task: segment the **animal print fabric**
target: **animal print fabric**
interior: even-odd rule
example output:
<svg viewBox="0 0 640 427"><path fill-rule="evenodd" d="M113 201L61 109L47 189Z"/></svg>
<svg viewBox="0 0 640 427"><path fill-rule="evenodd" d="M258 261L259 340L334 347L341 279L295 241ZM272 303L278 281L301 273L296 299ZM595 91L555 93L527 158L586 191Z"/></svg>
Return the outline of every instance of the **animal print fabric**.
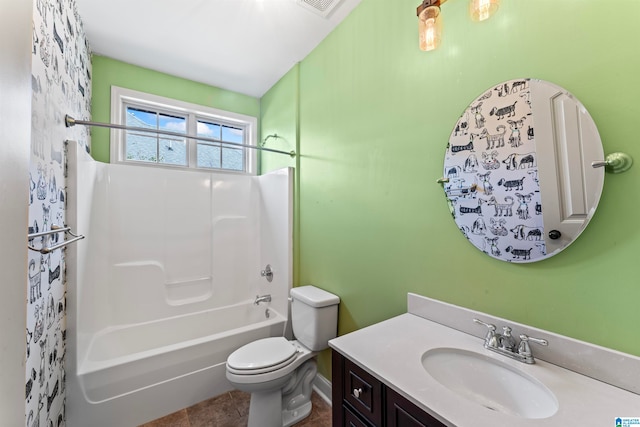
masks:
<svg viewBox="0 0 640 427"><path fill-rule="evenodd" d="M89 135L86 127L66 128L64 124L65 113L79 119L90 119L91 83L90 53L74 0L34 0L32 46L32 129L29 196L29 233L48 231L52 225L65 225L66 193L66 165L65 140L76 140L89 150ZM53 426L60 427L65 425L65 403L66 305L65 250L57 250L45 255L29 250L27 286L27 311L25 381L25 426ZM59 243L66 237L63 232L48 238L35 238L29 244L34 247L49 246Z"/></svg>
<svg viewBox="0 0 640 427"><path fill-rule="evenodd" d="M454 219L465 237L476 247L493 258L511 262L531 262L546 256L545 247L533 117L530 100L529 79L518 79L500 83L474 100L457 121L447 146L444 164L445 191Z"/></svg>

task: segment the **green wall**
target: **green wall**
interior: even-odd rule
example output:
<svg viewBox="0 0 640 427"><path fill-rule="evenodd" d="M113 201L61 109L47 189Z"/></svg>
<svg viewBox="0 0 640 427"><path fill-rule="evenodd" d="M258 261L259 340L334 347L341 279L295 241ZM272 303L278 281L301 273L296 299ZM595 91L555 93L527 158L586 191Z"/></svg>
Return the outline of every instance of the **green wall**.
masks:
<svg viewBox="0 0 640 427"><path fill-rule="evenodd" d="M443 5L444 33L441 49L428 53L418 51L416 0L365 0L306 58L262 98L262 128L291 138L295 124L299 135L298 280L298 284L314 284L341 296L339 334L344 334L406 311L406 293L414 292L637 355L640 351L638 307L640 303L640 232L638 228L640 165L621 175L607 174L601 203L587 230L566 250L547 260L530 264L510 264L493 259L477 250L463 237L452 220L441 187L434 182L441 176L445 146L456 120L469 103L495 83L514 78L529 77L551 81L568 89L587 107L598 126L606 153L624 150L640 162L640 149L636 139L640 105L636 81L640 63L638 18L640 3L632 0L609 0L606 5L592 0L503 0L497 16L483 23L473 23L467 15L467 0L452 0ZM283 101L298 92L299 102L295 108ZM320 371L328 375L328 356L324 352ZM267 107L279 98L287 112Z"/></svg>
<svg viewBox="0 0 640 427"><path fill-rule="evenodd" d="M260 116L260 104L259 99L169 75L122 62L103 56L93 55L92 60L92 120L100 122L110 122L110 111L111 85L117 86L191 103L256 117ZM91 128L91 147L93 157L98 161L109 162L110 155L109 142L109 130L102 128Z"/></svg>
<svg viewBox="0 0 640 427"><path fill-rule="evenodd" d="M261 141L264 141L264 147L288 152L298 150L298 121L297 117L298 111L298 67L297 65L278 82L260 99L260 107L262 118L267 116L268 120L261 121ZM296 167L296 159L284 155L265 152L261 154L261 167L263 172L286 167Z"/></svg>
<svg viewBox="0 0 640 427"><path fill-rule="evenodd" d="M260 103L261 115L269 118L263 123L261 119L261 136L260 141L264 141L264 147L289 152L294 151L299 153L299 65L295 65L292 70L278 81L261 99ZM292 158L285 155L261 151L261 173L285 167L295 167L294 188L294 225L293 229L294 239L294 264L293 269L295 286L299 283L299 239L300 228L299 215L300 188L299 184L300 176L300 156Z"/></svg>

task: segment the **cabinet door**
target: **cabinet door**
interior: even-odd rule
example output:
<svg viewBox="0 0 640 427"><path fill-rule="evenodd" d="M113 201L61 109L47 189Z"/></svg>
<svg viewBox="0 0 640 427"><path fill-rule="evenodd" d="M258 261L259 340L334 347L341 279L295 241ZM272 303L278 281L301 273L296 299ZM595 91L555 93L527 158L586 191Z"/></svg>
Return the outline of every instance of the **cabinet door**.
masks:
<svg viewBox="0 0 640 427"><path fill-rule="evenodd" d="M401 396L391 389L387 387L386 399L387 405L386 427L445 427L443 424Z"/></svg>

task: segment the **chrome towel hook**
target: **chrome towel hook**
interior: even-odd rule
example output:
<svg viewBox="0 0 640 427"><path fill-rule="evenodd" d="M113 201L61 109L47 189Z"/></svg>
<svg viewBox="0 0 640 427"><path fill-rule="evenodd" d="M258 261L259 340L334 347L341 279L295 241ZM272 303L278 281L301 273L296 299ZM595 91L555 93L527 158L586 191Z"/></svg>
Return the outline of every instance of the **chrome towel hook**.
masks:
<svg viewBox="0 0 640 427"><path fill-rule="evenodd" d="M591 164L593 168L605 167L607 172L616 173L620 173L625 172L630 169L633 163L633 160L631 156L625 153L619 152L615 152L606 156L606 159L603 161L593 161Z"/></svg>

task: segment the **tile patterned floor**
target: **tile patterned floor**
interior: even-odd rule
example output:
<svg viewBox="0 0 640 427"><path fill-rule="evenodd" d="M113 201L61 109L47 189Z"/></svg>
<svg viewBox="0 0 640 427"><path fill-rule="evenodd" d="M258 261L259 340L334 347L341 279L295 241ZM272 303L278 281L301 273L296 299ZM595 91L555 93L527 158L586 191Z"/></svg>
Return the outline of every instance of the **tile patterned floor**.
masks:
<svg viewBox="0 0 640 427"><path fill-rule="evenodd" d="M248 418L250 394L235 390L215 397L138 427L239 427L246 426ZM331 427L331 406L314 391L312 395L312 403L313 407L311 415L293 426L297 427Z"/></svg>

